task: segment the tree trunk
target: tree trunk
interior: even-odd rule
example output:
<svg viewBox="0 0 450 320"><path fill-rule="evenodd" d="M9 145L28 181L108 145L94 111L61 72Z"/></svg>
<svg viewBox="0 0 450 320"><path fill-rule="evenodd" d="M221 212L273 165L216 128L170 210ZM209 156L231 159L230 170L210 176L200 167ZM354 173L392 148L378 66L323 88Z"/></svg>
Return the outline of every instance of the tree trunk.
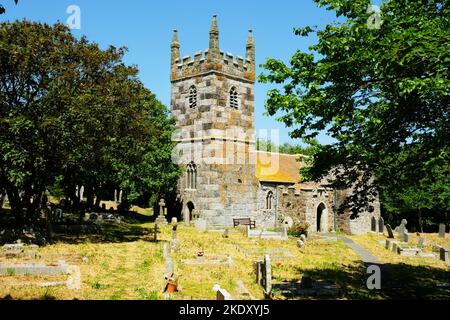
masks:
<svg viewBox="0 0 450 320"><path fill-rule="evenodd" d="M2 209L4 204L6 192L3 190L1 190L0 193L0 210Z"/></svg>
<svg viewBox="0 0 450 320"><path fill-rule="evenodd" d="M23 209L22 202L19 195L18 189L14 187L8 185L7 190L8 197L12 212L15 217L17 227L23 227L24 223L23 215Z"/></svg>
<svg viewBox="0 0 450 320"><path fill-rule="evenodd" d="M423 222L421 210L419 207L418 212L418 220L419 224L420 232L423 233Z"/></svg>

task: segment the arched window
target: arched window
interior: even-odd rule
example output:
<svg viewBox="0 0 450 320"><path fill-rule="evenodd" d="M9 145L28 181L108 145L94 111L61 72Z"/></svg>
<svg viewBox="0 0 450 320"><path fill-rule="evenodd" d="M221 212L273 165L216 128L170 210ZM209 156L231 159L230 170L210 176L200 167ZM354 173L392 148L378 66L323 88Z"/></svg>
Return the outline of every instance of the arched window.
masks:
<svg viewBox="0 0 450 320"><path fill-rule="evenodd" d="M272 191L269 191L266 196L266 208L267 210L271 210L272 209L273 193Z"/></svg>
<svg viewBox="0 0 450 320"><path fill-rule="evenodd" d="M236 88L237 87L232 87L230 91L230 107L237 109L238 109L238 92Z"/></svg>
<svg viewBox="0 0 450 320"><path fill-rule="evenodd" d="M196 189L197 185L197 174L196 165L192 162L188 164L187 169L187 189Z"/></svg>
<svg viewBox="0 0 450 320"><path fill-rule="evenodd" d="M191 86L189 90L189 107L191 108L195 108L197 105L197 90L195 86Z"/></svg>

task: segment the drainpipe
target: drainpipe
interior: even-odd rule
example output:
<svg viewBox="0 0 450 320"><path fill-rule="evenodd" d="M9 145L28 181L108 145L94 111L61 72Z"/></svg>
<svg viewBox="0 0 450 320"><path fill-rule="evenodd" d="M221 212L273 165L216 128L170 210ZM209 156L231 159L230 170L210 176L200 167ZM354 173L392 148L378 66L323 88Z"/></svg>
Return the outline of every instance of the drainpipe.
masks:
<svg viewBox="0 0 450 320"><path fill-rule="evenodd" d="M278 204L279 200L278 193L278 185L276 185L276 194L275 211L275 228L279 227L278 226Z"/></svg>
<svg viewBox="0 0 450 320"><path fill-rule="evenodd" d="M338 191L334 190L334 203L333 207L334 221L334 230L336 233L337 229L337 223L336 219L337 209L337 192Z"/></svg>

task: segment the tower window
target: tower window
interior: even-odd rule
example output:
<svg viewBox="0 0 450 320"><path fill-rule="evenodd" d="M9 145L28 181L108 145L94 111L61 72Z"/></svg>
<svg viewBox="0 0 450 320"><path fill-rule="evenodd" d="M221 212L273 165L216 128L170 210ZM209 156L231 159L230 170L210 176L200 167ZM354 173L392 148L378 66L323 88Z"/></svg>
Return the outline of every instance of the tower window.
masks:
<svg viewBox="0 0 450 320"><path fill-rule="evenodd" d="M197 172L196 165L193 163L195 162L192 162L188 164L187 169L187 189L196 189L197 187Z"/></svg>
<svg viewBox="0 0 450 320"><path fill-rule="evenodd" d="M197 90L195 86L191 86L189 90L189 107L191 108L195 108L197 105Z"/></svg>
<svg viewBox="0 0 450 320"><path fill-rule="evenodd" d="M272 191L269 191L266 196L266 208L267 210L271 210L272 209L273 193Z"/></svg>
<svg viewBox="0 0 450 320"><path fill-rule="evenodd" d="M237 87L232 87L230 91L230 107L237 109L238 109L238 92L236 88Z"/></svg>

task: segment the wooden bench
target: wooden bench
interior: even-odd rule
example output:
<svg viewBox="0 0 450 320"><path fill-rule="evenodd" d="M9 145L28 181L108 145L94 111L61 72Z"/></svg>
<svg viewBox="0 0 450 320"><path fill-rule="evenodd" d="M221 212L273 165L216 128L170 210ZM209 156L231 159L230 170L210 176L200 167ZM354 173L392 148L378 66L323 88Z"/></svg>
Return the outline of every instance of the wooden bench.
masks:
<svg viewBox="0 0 450 320"><path fill-rule="evenodd" d="M241 225L249 225L251 229L255 229L256 228L255 221L253 221L249 218L240 218L236 219L233 219L233 223L234 227Z"/></svg>

